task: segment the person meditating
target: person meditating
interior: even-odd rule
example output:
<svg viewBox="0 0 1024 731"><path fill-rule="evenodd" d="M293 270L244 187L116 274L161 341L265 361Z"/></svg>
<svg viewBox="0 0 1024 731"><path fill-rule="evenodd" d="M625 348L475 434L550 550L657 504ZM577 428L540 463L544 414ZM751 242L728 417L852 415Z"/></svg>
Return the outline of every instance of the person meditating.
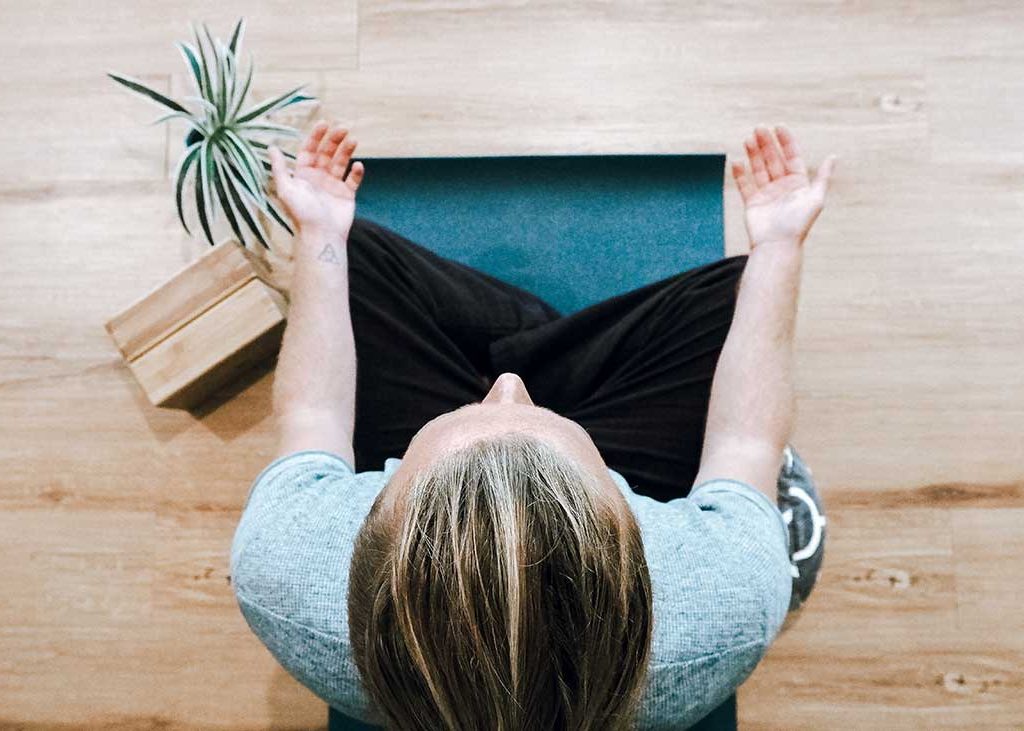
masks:
<svg viewBox="0 0 1024 731"><path fill-rule="evenodd" d="M253 482L231 546L231 581L241 611L252 630L287 671L334 708L355 719L393 729L460 730L686 728L729 698L762 658L788 616L810 593L823 549L821 506L806 467L789 445L794 419L793 338L805 237L822 209L835 158L831 155L810 178L790 131L758 127L745 144L748 165L732 162L731 171L743 200L751 252L674 275L563 316L538 296L422 247L386 227L356 216L356 195L365 173L348 130L319 122L302 145L292 171L277 148L270 151L275 192L297 226L289 316L273 382L273 406L280 437L277 454Z"/></svg>

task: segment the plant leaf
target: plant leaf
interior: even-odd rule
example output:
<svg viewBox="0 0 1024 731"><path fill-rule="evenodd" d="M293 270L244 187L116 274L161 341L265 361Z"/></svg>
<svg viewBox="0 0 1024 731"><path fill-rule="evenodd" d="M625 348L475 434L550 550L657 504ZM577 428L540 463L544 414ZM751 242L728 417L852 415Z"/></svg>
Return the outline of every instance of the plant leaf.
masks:
<svg viewBox="0 0 1024 731"><path fill-rule="evenodd" d="M235 121L240 124L256 118L292 103L295 103L294 98L298 95L303 101L313 98L304 96L297 93L303 89L305 85L302 85L292 90L281 95L261 102L254 107L248 110Z"/></svg>
<svg viewBox="0 0 1024 731"><path fill-rule="evenodd" d="M283 108L297 103L301 103L307 101L315 101L316 97L311 95L299 94L285 104L279 108Z"/></svg>
<svg viewBox="0 0 1024 731"><path fill-rule="evenodd" d="M294 231L282 217L272 204L268 197L267 202L267 208L268 212L290 235L294 236Z"/></svg>
<svg viewBox="0 0 1024 731"><path fill-rule="evenodd" d="M230 62L227 55L226 48L218 41L219 64L221 71L221 84L219 101L221 112L221 118L226 121L228 110L229 102L233 97L234 90L229 88L232 84L233 75Z"/></svg>
<svg viewBox="0 0 1024 731"><path fill-rule="evenodd" d="M237 56L238 50L239 49L244 32L245 26L244 17L238 20L234 29L229 45L229 49L233 55Z"/></svg>
<svg viewBox="0 0 1024 731"><path fill-rule="evenodd" d="M175 194L176 206L179 219L186 232L191 236L192 234L187 224L183 213L182 198L183 187L190 169L198 155L201 142L197 142L190 146L182 156L179 162L175 173L176 183L176 192Z"/></svg>
<svg viewBox="0 0 1024 731"><path fill-rule="evenodd" d="M200 96L204 96L203 83L199 62L194 49L186 43L178 42L177 45L190 69L193 82L196 93Z"/></svg>
<svg viewBox="0 0 1024 731"><path fill-rule="evenodd" d="M177 112L181 112L188 113L189 110L177 102L146 86L139 81L131 78L108 72L108 76L117 82L136 92L141 94L160 104Z"/></svg>
<svg viewBox="0 0 1024 731"><path fill-rule="evenodd" d="M216 107L218 115L218 122L224 122L226 110L226 87L227 83L223 61L222 45L213 38L205 22L202 26L205 37L209 45L213 59L215 73L212 76L214 83L210 96Z"/></svg>
<svg viewBox="0 0 1024 731"><path fill-rule="evenodd" d="M271 132L292 137L299 137L298 131L291 127L269 123L262 124L250 124L238 125L235 130L245 130L251 132Z"/></svg>
<svg viewBox="0 0 1024 731"><path fill-rule="evenodd" d="M192 29L199 55L203 84L203 90L202 97L208 102L212 102L214 96L214 92L205 51L198 32L193 24ZM213 120L215 125L217 120Z"/></svg>
<svg viewBox="0 0 1024 731"><path fill-rule="evenodd" d="M207 117L206 121L211 128L217 126L216 117L217 109L215 105L205 98L190 96L185 98L190 101L194 101L202 107L208 112L214 114L213 118Z"/></svg>
<svg viewBox="0 0 1024 731"><path fill-rule="evenodd" d="M207 215L207 203L210 203L210 218L214 216L212 206L213 202L210 197L209 162L209 154L210 140L206 139L201 144L199 156L199 165L196 175L195 187L196 203L200 222L207 239L211 246L215 245L210 228L210 221Z"/></svg>
<svg viewBox="0 0 1024 731"><path fill-rule="evenodd" d="M233 130L225 128L224 133L225 138L231 142L243 155L252 168L256 175L257 180L261 186L266 182L259 171L259 162L255 153L247 141L242 138Z"/></svg>
<svg viewBox="0 0 1024 731"><path fill-rule="evenodd" d="M234 102L237 83L237 65L234 55L226 48L224 48L224 56L226 77L228 82L228 89L226 94L225 107L225 123L229 119L228 115Z"/></svg>
<svg viewBox="0 0 1024 731"><path fill-rule="evenodd" d="M242 137L243 140L258 150L257 154L267 154L261 152L269 150L269 145L260 141ZM291 160L295 160L296 156L292 153L282 150L284 157Z"/></svg>
<svg viewBox="0 0 1024 731"><path fill-rule="evenodd" d="M261 194L258 198L252 194L247 186L242 188L253 201L254 205L277 221L290 235L294 235L294 231L291 227L284 219L273 205L269 197L261 189ZM231 169L233 174L241 181L243 177L236 167L232 166ZM269 163L264 161L262 165L269 170Z"/></svg>
<svg viewBox="0 0 1024 731"><path fill-rule="evenodd" d="M247 137L241 137L248 143L260 150L269 149L270 145L257 139L250 139ZM287 149L282 149L280 153L290 160L295 160L295 154L289 153Z"/></svg>
<svg viewBox="0 0 1024 731"><path fill-rule="evenodd" d="M227 67L226 54L226 50L222 43L218 40L210 40L214 48L217 72L218 84L216 98L216 102L220 118L222 121L226 119L228 94L227 89L229 81L229 72Z"/></svg>
<svg viewBox="0 0 1024 731"><path fill-rule="evenodd" d="M246 242L233 212L226 192L224 186L221 181L221 162L214 155L214 162L215 168L212 172L213 179L222 210L223 210L231 228L242 245L245 246ZM229 186L231 184L224 173L224 179ZM216 147L213 152L216 153Z"/></svg>
<svg viewBox="0 0 1024 731"><path fill-rule="evenodd" d="M237 99L232 99L232 110L229 119L229 123L233 124L244 102L249 90L253 76L254 66L254 61L251 55L250 56L247 77L242 89L241 93L237 95Z"/></svg>
<svg viewBox="0 0 1024 731"><path fill-rule="evenodd" d="M263 188L265 178L258 160L249 148L245 146L234 133L229 130L224 130L223 140L225 149L234 159L236 166L248 175L247 187L261 207L265 196Z"/></svg>
<svg viewBox="0 0 1024 731"><path fill-rule="evenodd" d="M256 237L265 248L270 249L260 225L253 217L251 213L239 194L236 186L231 183L228 187L228 191L232 198L239 213L245 222ZM227 167L237 180L241 181L240 174L236 171L231 163L227 162Z"/></svg>
<svg viewBox="0 0 1024 731"><path fill-rule="evenodd" d="M163 116L153 121L153 125L176 118L184 119L192 128L200 132L205 136L208 136L210 132L209 128L202 122L205 120L198 120L190 113L175 112Z"/></svg>

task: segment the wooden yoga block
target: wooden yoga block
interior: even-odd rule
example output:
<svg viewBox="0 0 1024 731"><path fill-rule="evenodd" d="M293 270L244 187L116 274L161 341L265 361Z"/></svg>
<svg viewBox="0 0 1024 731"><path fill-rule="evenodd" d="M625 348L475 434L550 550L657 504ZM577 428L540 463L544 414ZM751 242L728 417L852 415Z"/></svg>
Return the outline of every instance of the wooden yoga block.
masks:
<svg viewBox="0 0 1024 731"><path fill-rule="evenodd" d="M106 323L106 328L147 397L156 406L190 408L247 367L279 350L287 315L287 302L284 296L265 282L268 273L265 265L235 241L229 239L222 242Z"/></svg>

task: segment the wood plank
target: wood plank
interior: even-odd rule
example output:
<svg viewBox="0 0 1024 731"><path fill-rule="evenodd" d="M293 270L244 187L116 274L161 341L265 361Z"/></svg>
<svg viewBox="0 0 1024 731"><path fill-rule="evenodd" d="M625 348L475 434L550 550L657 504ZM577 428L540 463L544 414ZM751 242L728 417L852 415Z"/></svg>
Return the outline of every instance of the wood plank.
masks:
<svg viewBox="0 0 1024 731"><path fill-rule="evenodd" d="M242 54L254 53L261 68L354 68L357 60L357 0L345 0L308 7L278 0L230 0L214 4L191 0L173 3L151 2L129 6L113 2L80 3L63 0L41 0L30 2L7 2L4 7L4 67L12 77L89 77L108 69L132 76L179 72L185 65L173 43L191 39L190 22L207 24L212 34L226 41L239 17L246 17L247 27Z"/></svg>
<svg viewBox="0 0 1024 731"><path fill-rule="evenodd" d="M0 89L0 103L4 110L4 166L10 173L0 177L0 194L17 193L44 196L52 193L56 184L68 181L90 181L89 188L111 189L125 181L154 180L166 173L167 129L150 125L162 113L157 105L119 86L92 68L87 79L74 78L64 73L34 78L12 73ZM169 81L167 74L140 74L138 78L158 91L168 93Z"/></svg>
<svg viewBox="0 0 1024 731"><path fill-rule="evenodd" d="M880 613L877 622L834 625L832 636L802 637L790 635L780 639L739 692L738 705L741 729L902 728L1018 728L1024 713L1024 676L1019 648L981 640L978 636L959 637L956 633L937 634L929 627L920 630L913 620L892 619Z"/></svg>
<svg viewBox="0 0 1024 731"><path fill-rule="evenodd" d="M982 516L1006 515L1005 526L1015 525L1021 511L892 509L830 511L831 532L820 584L799 617L774 644L765 660L740 691L741 727L751 729L846 727L955 728L975 725L979 717L985 718L985 728L1011 728L1024 715L1022 641L987 641L995 616L986 621L964 620L956 608L962 599L961 540L954 541L954 522L958 527L965 516L991 530L992 524ZM1011 581L971 593L981 601L1012 602L1018 583ZM977 575L991 575L982 567Z"/></svg>
<svg viewBox="0 0 1024 731"><path fill-rule="evenodd" d="M1001 637L1015 637L1018 641L1020 666L1024 668L1024 529L1024 509L964 509L953 511L952 527L956 552L956 577L960 628L972 628L982 635L992 632Z"/></svg>
<svg viewBox="0 0 1024 731"><path fill-rule="evenodd" d="M940 509L901 510L897 509L831 509L826 496L826 513L829 520L825 559L816 585L808 600L785 632L803 637L833 634L843 624L868 625L883 618L899 622L911 617L918 626L928 625L935 633L944 634L955 630L957 599L949 510Z"/></svg>
<svg viewBox="0 0 1024 731"><path fill-rule="evenodd" d="M1024 332L1006 325L1009 315L1024 306L1024 295L1014 283L1024 274L1024 263L1006 243L1020 239L1014 223L1024 215L1024 202L1006 194L1013 168L969 165L900 166L917 183L909 186L858 163L857 170L844 172L845 187L854 194L841 197L821 215L828 226L809 243L797 338L797 374L800 414L795 441L827 484L836 483L843 493L866 490L868 504L879 490L894 490L893 502L930 486L969 485L979 494L993 491L1020 506L1014 486L1021 481L1024 380L1019 377L1019 354L1024 352ZM932 490L937 499L949 491Z"/></svg>

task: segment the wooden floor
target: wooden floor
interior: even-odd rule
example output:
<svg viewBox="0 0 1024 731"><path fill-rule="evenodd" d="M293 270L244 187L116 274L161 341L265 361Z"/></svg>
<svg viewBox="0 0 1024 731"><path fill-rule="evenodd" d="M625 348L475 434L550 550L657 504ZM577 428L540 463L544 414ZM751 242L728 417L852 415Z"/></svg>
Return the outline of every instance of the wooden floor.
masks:
<svg viewBox="0 0 1024 731"><path fill-rule="evenodd" d="M269 363L195 413L154 409L141 394L104 331L103 322L204 250L177 226L169 178L184 130L147 126L160 112L103 77L112 69L179 92L184 65L171 43L186 37L188 19L206 19L224 36L240 11L250 20L246 46L257 55L259 93L306 81L324 102L323 113L351 126L365 156L740 151L742 138L758 122L786 121L815 165L830 151L840 156L832 194L809 243L799 326L799 426L795 443L814 468L830 510L831 538L819 586L805 610L739 692L743 729L1024 728L1024 149L1024 5L1013 0L632 2L469 0L202 3L2 0L0 180L0 565L0 727L25 729L300 729L323 727L326 706L281 670L244 624L227 582L229 545L249 484L272 454ZM744 244L738 197L730 181L726 189L728 250L736 254Z"/></svg>

